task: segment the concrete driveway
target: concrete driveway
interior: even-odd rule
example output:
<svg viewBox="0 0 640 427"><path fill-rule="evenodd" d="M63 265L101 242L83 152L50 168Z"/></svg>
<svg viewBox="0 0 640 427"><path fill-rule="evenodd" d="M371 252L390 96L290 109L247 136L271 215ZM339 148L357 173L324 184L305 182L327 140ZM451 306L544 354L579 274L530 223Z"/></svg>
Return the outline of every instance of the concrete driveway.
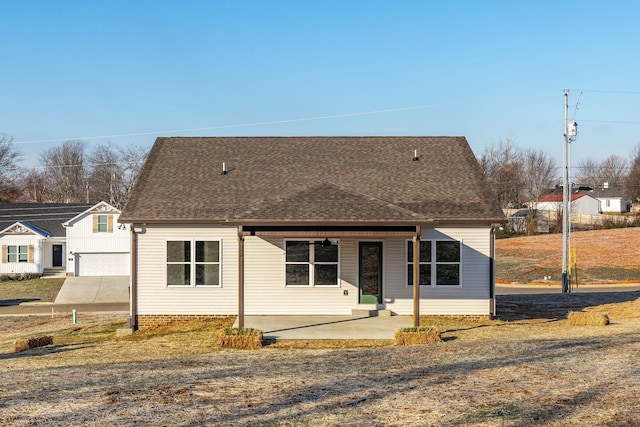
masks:
<svg viewBox="0 0 640 427"><path fill-rule="evenodd" d="M265 338L270 339L393 339L396 331L402 328L413 326L413 316L384 316L376 317L354 316L322 316L318 315L300 316L281 316L245 316L245 327L261 330Z"/></svg>
<svg viewBox="0 0 640 427"><path fill-rule="evenodd" d="M129 276L98 276L94 277L67 277L53 304L81 304L104 303L129 303Z"/></svg>

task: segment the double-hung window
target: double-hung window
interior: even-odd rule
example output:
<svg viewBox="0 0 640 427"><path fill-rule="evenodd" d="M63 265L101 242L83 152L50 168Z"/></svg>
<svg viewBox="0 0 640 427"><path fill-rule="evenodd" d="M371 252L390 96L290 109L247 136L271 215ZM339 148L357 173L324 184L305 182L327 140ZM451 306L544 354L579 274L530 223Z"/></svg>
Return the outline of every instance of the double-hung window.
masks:
<svg viewBox="0 0 640 427"><path fill-rule="evenodd" d="M166 280L167 286L221 286L221 265L220 241L182 240L184 241L166 241Z"/></svg>
<svg viewBox="0 0 640 427"><path fill-rule="evenodd" d="M28 253L29 247L26 245L8 245L7 248L7 263L24 263L28 262Z"/></svg>
<svg viewBox="0 0 640 427"><path fill-rule="evenodd" d="M108 232L108 215L97 215L97 232Z"/></svg>
<svg viewBox="0 0 640 427"><path fill-rule="evenodd" d="M339 266L339 247L336 243L327 244L328 241L322 242L296 241L286 241L285 246L285 286L315 287L324 286L338 286Z"/></svg>
<svg viewBox="0 0 640 427"><path fill-rule="evenodd" d="M430 240L420 241L419 272L419 280L421 286L460 286L461 243L458 241ZM407 259L408 285L413 286L413 242L407 241Z"/></svg>

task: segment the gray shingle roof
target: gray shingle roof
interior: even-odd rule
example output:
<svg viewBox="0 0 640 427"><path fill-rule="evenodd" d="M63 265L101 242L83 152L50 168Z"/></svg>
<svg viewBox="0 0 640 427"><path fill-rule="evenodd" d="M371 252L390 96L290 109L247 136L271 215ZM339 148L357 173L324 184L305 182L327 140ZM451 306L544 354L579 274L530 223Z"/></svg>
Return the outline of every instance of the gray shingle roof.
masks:
<svg viewBox="0 0 640 427"><path fill-rule="evenodd" d="M93 206L93 204L71 204L49 203L0 203L0 231L19 221L25 222L45 231L56 237L64 237L66 232L62 224L72 218Z"/></svg>
<svg viewBox="0 0 640 427"><path fill-rule="evenodd" d="M498 222L504 220L503 214L483 175L476 159L464 137L174 137L157 139L152 149L120 218L122 222L182 221L207 222L227 221L232 223L253 222L347 223L417 223L429 221L457 221ZM414 150L418 153L419 161L413 161ZM222 174L223 161L229 173Z"/></svg>

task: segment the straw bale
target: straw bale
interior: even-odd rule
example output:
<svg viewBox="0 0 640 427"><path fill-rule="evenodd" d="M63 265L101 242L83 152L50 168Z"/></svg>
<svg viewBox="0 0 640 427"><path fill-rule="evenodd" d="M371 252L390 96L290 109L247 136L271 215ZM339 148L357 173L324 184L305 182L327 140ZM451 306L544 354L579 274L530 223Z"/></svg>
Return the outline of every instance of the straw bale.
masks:
<svg viewBox="0 0 640 427"><path fill-rule="evenodd" d="M604 326L610 323L608 314L604 313L594 312L580 312L570 311L567 316L568 324L574 326Z"/></svg>
<svg viewBox="0 0 640 427"><path fill-rule="evenodd" d="M21 352L26 350L44 346L53 344L53 336L42 336L40 337L35 337L27 339L19 339L14 342L14 352Z"/></svg>
<svg viewBox="0 0 640 427"><path fill-rule="evenodd" d="M436 343L437 342L442 342L440 330L432 327L421 327L417 328L404 328L396 331L394 341L396 345L406 346L411 345Z"/></svg>
<svg viewBox="0 0 640 427"><path fill-rule="evenodd" d="M225 328L218 331L216 338L216 345L223 348L246 349L256 349L262 347L263 341L263 336L262 331L250 328Z"/></svg>

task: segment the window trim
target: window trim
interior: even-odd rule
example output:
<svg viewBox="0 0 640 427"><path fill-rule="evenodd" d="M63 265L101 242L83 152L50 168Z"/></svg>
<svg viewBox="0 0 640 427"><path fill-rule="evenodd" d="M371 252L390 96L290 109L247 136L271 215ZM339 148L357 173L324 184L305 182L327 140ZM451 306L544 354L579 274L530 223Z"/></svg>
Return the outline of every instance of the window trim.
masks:
<svg viewBox="0 0 640 427"><path fill-rule="evenodd" d="M223 288L222 277L222 268L223 252L222 254L223 243L222 239L218 238L205 239L201 238L177 238L173 239L164 239L164 282L165 288L175 288L179 289L188 288ZM188 285L172 285L168 284L167 265L190 265L190 279ZM196 285L196 267L199 265L215 265L218 264L218 285ZM190 242L190 260L186 262L172 262L168 261L168 242ZM212 262L196 261L196 246L197 242L218 242L218 262Z"/></svg>
<svg viewBox="0 0 640 427"><path fill-rule="evenodd" d="M420 262L419 265L425 265L430 264L430 274L431 284L427 285L420 285L421 288L459 288L463 287L463 277L462 273L463 257L463 240L451 239L421 239L420 242L430 242L431 246L431 261L427 262ZM437 252L436 250L437 242L457 242L459 246L459 261L457 262L444 261L440 262L437 261ZM447 284L437 285L437 265L458 265L459 268L458 273L459 279L457 284ZM408 245L410 242L412 245L412 240L407 239L405 245L404 257L405 261L405 287L411 289L412 289L412 285L409 284L409 276L408 269L409 265L413 265L413 260L408 259L409 252Z"/></svg>
<svg viewBox="0 0 640 427"><path fill-rule="evenodd" d="M337 256L337 261L335 262L320 261L316 262L315 259L315 243L324 239L306 239L302 238L298 239L293 238L291 239L285 239L282 251L283 261L283 287L288 288L306 289L313 288L341 288L341 269L340 254L341 250L340 245L340 241L336 239L331 241L332 246L336 246L338 251ZM287 265L305 265L309 266L309 285L287 285ZM315 285L315 265L336 265L337 269L337 277L336 284L326 285ZM290 262L285 258L287 254L286 250L288 242L303 242L308 244L309 248L309 260L305 262L294 261Z"/></svg>

